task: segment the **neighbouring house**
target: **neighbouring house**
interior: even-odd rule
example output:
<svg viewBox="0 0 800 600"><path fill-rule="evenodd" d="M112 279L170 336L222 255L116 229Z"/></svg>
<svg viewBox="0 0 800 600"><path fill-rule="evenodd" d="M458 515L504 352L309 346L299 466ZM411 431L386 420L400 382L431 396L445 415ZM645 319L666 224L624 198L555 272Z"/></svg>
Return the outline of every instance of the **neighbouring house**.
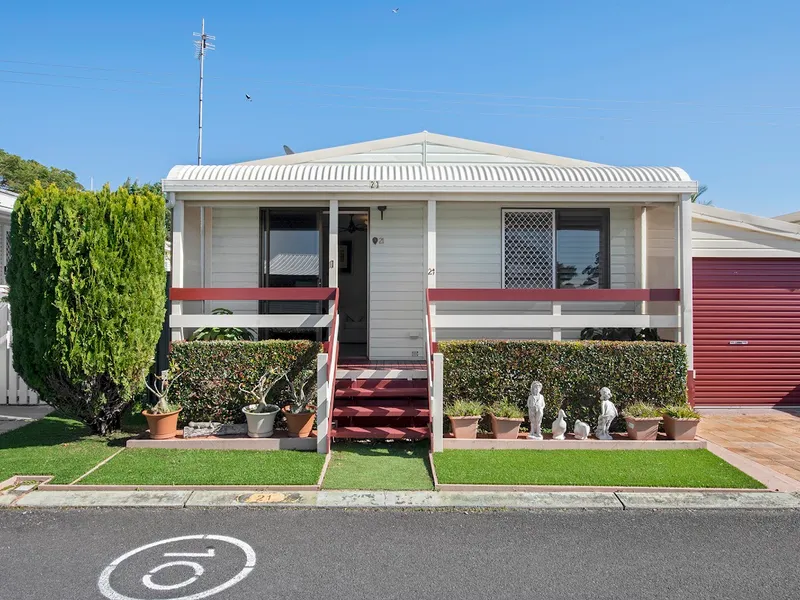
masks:
<svg viewBox="0 0 800 600"><path fill-rule="evenodd" d="M698 184L676 167L618 167L424 132L410 135L229 165L174 167L162 183L174 207L172 251L171 329L175 340L202 326L257 327L262 337L304 336L328 342L328 383L384 377L420 380L421 397L434 387L429 377L436 342L451 339L579 339L583 328L657 328L663 338L685 343L698 403L730 405L800 403L800 244L800 225L690 203ZM423 432L412 427L401 430L375 427L333 429L335 437L409 437ZM235 315L210 315L214 307L233 309ZM319 427L322 438L331 430L323 414Z"/></svg>
<svg viewBox="0 0 800 600"><path fill-rule="evenodd" d="M800 211L798 211L775 217L775 219L786 221L791 223L800 224Z"/></svg>
<svg viewBox="0 0 800 600"><path fill-rule="evenodd" d="M18 194L4 189L0 189L0 242L3 246L0 249L0 287L6 287L6 270L10 256L10 232L11 214Z"/></svg>

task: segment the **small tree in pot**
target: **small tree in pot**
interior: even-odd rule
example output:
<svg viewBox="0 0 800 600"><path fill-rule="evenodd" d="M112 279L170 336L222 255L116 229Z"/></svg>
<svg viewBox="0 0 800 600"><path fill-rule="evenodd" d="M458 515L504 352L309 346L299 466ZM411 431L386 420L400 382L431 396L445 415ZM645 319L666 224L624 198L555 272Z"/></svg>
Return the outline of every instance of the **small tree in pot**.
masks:
<svg viewBox="0 0 800 600"><path fill-rule="evenodd" d="M258 438L269 437L273 436L275 418L280 409L276 404L267 404L267 398L276 384L285 377L286 373L279 373L277 369L271 368L264 373L253 388L249 390L240 384L239 389L245 394L254 398L257 402L243 407L242 411L246 416L248 428L248 436Z"/></svg>
<svg viewBox="0 0 800 600"><path fill-rule="evenodd" d="M145 381L146 387L159 399L155 405L142 411L148 423L149 432L152 439L170 439L175 437L177 430L178 416L181 410L180 406L168 402L168 394L170 383L178 378L180 374L170 380L168 371L164 370L160 377L155 375L152 387Z"/></svg>
<svg viewBox="0 0 800 600"><path fill-rule="evenodd" d="M303 371L293 383L288 374L284 374L292 401L284 410L290 437L309 437L313 426L315 414L315 401L317 392L313 378L313 371ZM313 384L307 393L309 383Z"/></svg>

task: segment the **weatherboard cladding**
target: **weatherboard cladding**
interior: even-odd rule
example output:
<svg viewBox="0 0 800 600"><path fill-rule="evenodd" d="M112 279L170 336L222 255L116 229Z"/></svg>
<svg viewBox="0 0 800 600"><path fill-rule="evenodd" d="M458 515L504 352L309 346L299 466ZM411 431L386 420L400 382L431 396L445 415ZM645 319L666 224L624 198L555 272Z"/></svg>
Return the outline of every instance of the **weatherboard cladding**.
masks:
<svg viewBox="0 0 800 600"><path fill-rule="evenodd" d="M184 165L173 167L165 181L184 182L357 182L361 181L404 182L518 183L631 184L658 184L690 182L690 178L682 169L673 167L619 167L605 166L583 167L561 167L545 165L479 165L475 164L459 165L426 165L324 164L295 164L291 165Z"/></svg>

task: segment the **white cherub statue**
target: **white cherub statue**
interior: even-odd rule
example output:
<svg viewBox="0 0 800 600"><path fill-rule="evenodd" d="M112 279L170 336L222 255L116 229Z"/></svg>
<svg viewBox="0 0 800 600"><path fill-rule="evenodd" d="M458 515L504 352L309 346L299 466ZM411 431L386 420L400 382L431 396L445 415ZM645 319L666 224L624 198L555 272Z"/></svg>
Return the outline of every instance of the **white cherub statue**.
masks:
<svg viewBox="0 0 800 600"><path fill-rule="evenodd" d="M600 414L595 432L595 435L598 440L611 440L613 439L609 432L609 429L612 422L618 415L618 411L611 401L612 393L608 387L602 387L600 390L600 399L601 401Z"/></svg>
<svg viewBox="0 0 800 600"><path fill-rule="evenodd" d="M591 432L590 427L588 424L578 419L575 423L573 431L576 440L584 440L588 438Z"/></svg>
<svg viewBox="0 0 800 600"><path fill-rule="evenodd" d="M533 381L530 387L530 393L527 400L527 404L531 429L527 439L538 440L542 440L541 426L545 404L544 396L541 393L543 387L541 382L537 381Z"/></svg>
<svg viewBox="0 0 800 600"><path fill-rule="evenodd" d="M566 415L563 409L560 409L558 413L557 419L552 423L552 432L553 440L564 440L566 431L567 430Z"/></svg>

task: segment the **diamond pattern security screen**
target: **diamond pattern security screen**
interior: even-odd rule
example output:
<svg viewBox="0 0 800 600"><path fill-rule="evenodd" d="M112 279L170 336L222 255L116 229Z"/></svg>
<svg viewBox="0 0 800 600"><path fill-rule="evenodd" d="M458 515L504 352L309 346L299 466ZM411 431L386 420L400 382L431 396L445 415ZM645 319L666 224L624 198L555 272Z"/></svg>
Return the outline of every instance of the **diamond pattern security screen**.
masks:
<svg viewBox="0 0 800 600"><path fill-rule="evenodd" d="M554 246L555 212L551 210L503 210L503 287L507 288L540 289L551 289L555 287L555 251Z"/></svg>
<svg viewBox="0 0 800 600"><path fill-rule="evenodd" d="M0 285L6 285L7 282L6 277L7 269L11 253L11 247L10 228L4 226L3 230L4 244L4 253L2 257L2 271L0 271Z"/></svg>

